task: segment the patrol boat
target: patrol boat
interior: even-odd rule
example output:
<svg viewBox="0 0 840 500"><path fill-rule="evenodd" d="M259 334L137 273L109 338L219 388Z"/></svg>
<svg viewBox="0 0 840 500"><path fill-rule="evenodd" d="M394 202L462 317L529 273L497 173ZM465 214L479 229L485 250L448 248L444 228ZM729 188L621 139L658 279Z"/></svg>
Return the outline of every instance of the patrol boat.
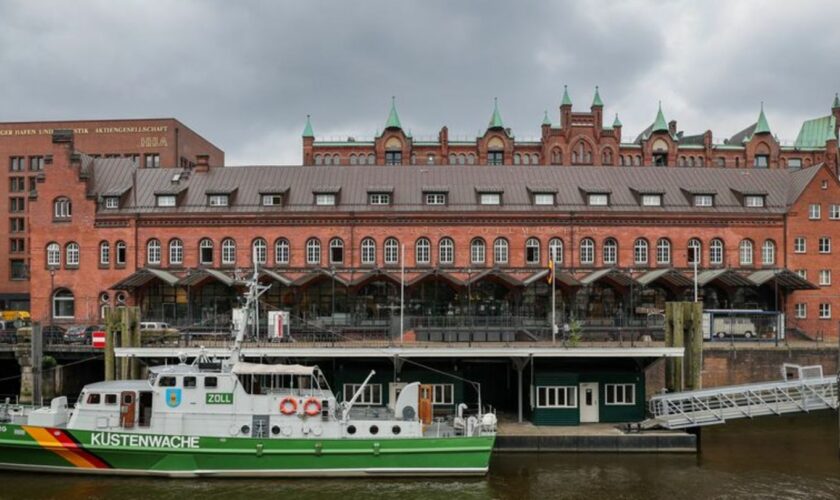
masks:
<svg viewBox="0 0 840 500"><path fill-rule="evenodd" d="M240 325L228 357L217 359L199 356L189 364L183 355L177 365L151 367L146 380L97 382L84 387L75 406L70 408L66 397L55 397L49 406L35 409L5 404L0 410L0 468L54 472L180 477L221 476L251 477L272 476L406 476L485 475L495 438L496 416L490 412L467 415L462 404L450 422L432 421L431 389L416 382L404 386L392 409L363 410L353 407L371 378L373 371L348 401L338 402L318 366L249 363L242 360L240 349L249 321ZM256 270L245 295L247 312L255 306L261 291Z"/></svg>

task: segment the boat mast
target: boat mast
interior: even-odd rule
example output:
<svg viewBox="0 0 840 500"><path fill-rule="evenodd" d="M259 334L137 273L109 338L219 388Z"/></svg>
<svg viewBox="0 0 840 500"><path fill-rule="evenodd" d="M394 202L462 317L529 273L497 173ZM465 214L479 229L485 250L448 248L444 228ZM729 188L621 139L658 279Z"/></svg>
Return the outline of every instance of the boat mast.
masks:
<svg viewBox="0 0 840 500"><path fill-rule="evenodd" d="M259 283L259 275L257 254L255 249L252 259L254 264L252 277L245 282L247 289L245 296L245 304L243 308L245 312L245 318L238 327L236 333L233 347L231 352L230 361L236 362L241 360L241 345L252 318L254 321L254 330L255 336L259 336L259 297L270 289L270 285L263 285Z"/></svg>

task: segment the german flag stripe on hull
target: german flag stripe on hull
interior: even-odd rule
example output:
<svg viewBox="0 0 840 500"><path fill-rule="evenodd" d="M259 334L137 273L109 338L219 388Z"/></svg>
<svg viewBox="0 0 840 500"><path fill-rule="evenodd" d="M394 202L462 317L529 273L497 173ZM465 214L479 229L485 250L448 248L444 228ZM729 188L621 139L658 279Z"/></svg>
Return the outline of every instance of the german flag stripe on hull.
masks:
<svg viewBox="0 0 840 500"><path fill-rule="evenodd" d="M61 429L23 426L23 428L31 438L35 440L40 446L55 453L76 467L81 468L94 469L103 469L112 468L109 464L93 454L83 449L75 439L69 434Z"/></svg>

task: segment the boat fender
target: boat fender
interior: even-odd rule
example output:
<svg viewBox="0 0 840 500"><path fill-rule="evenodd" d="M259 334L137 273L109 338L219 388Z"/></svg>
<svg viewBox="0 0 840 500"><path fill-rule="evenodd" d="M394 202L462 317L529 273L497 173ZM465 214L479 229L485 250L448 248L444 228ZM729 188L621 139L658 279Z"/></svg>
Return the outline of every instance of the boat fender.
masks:
<svg viewBox="0 0 840 500"><path fill-rule="evenodd" d="M303 409L304 413L308 416L316 416L320 414L322 406L319 400L315 398L308 398L303 405Z"/></svg>
<svg viewBox="0 0 840 500"><path fill-rule="evenodd" d="M291 436L292 434L292 430L291 426L282 426L280 429L282 434L287 437Z"/></svg>
<svg viewBox="0 0 840 500"><path fill-rule="evenodd" d="M314 425L311 429L313 435L319 437L322 435L323 431L322 427L318 425Z"/></svg>
<svg viewBox="0 0 840 500"><path fill-rule="evenodd" d="M279 404L279 409L282 414L287 415L292 415L296 413L298 409L298 403L296 399L292 397L288 396L282 399Z"/></svg>

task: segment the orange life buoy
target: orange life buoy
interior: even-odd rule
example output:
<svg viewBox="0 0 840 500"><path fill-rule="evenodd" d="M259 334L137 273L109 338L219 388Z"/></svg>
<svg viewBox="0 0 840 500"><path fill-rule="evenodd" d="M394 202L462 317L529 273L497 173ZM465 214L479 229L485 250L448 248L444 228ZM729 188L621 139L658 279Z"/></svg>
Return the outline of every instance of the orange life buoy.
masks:
<svg viewBox="0 0 840 500"><path fill-rule="evenodd" d="M309 416L316 416L320 414L322 408L321 404L319 400L315 398L310 398L306 400L303 406L304 413Z"/></svg>
<svg viewBox="0 0 840 500"><path fill-rule="evenodd" d="M279 406L280 412L285 415L292 415L297 412L298 404L297 400L293 397L287 396L280 401Z"/></svg>

